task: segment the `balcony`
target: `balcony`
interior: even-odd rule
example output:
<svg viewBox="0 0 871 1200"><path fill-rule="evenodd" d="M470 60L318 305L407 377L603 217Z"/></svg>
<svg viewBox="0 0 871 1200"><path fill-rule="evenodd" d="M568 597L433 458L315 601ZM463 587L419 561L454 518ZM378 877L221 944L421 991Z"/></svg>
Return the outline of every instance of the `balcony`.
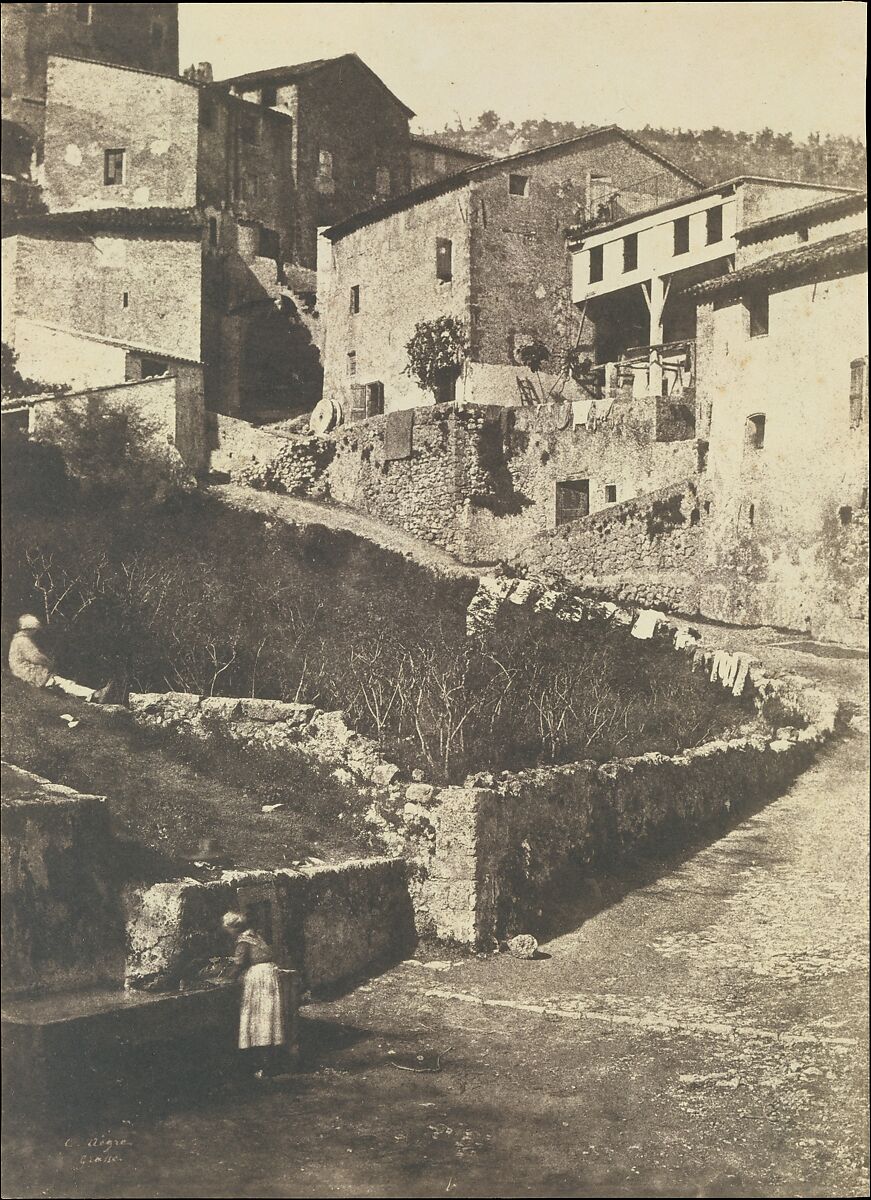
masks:
<svg viewBox="0 0 871 1200"><path fill-rule="evenodd" d="M578 372L576 380L584 392L593 400L608 400L656 397L689 400L695 398L696 370L696 346L694 340L684 340L643 347L628 348L616 362L598 364Z"/></svg>

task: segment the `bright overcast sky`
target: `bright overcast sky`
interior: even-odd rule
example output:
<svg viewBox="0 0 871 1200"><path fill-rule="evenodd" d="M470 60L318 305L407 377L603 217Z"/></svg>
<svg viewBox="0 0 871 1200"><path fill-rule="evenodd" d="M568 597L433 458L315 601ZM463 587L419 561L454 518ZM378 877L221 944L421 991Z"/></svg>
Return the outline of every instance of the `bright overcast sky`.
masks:
<svg viewBox="0 0 871 1200"><path fill-rule="evenodd" d="M493 108L505 119L545 118L598 124L614 122L634 128L650 125L756 130L766 126L804 138L809 131L864 136L865 5L851 0L778 3L546 3L180 4L181 64L211 60L217 77L355 51L417 115L417 129L436 130L460 117L466 122Z"/></svg>

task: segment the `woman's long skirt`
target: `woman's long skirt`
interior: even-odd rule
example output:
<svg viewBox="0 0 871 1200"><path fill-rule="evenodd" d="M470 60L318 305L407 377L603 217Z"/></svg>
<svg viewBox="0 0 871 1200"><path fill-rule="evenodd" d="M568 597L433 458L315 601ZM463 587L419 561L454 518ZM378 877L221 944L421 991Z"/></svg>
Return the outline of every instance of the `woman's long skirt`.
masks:
<svg viewBox="0 0 871 1200"><path fill-rule="evenodd" d="M252 966L246 971L243 982L239 1034L239 1049L245 1049L261 1046L278 1045L285 1043L284 1021L279 971L274 963L260 963Z"/></svg>

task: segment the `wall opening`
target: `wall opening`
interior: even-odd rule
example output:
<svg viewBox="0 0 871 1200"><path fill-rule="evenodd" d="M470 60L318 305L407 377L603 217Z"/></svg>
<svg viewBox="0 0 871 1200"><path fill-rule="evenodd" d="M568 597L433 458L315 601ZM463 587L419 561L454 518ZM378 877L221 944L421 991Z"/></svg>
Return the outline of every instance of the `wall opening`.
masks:
<svg viewBox="0 0 871 1200"><path fill-rule="evenodd" d="M356 314L360 312L360 285L355 285L350 288L350 311L352 314Z"/></svg>
<svg viewBox="0 0 871 1200"><path fill-rule="evenodd" d="M109 186L122 185L125 181L126 150L119 148L104 150L104 185Z"/></svg>
<svg viewBox="0 0 871 1200"><path fill-rule="evenodd" d="M749 337L767 336L769 330L769 296L765 291L745 296L744 305L748 314L749 326Z"/></svg>
<svg viewBox="0 0 871 1200"><path fill-rule="evenodd" d="M556 514L556 522L558 526L588 516L590 511L589 498L589 479L569 479L556 482L555 486Z"/></svg>
<svg viewBox="0 0 871 1200"><path fill-rule="evenodd" d="M675 219L673 229L673 253L675 256L687 253L689 249L689 217L685 216Z"/></svg>
<svg viewBox="0 0 871 1200"><path fill-rule="evenodd" d="M766 419L764 414L754 414L747 417L745 428L745 447L749 450L760 450L764 447L765 437Z"/></svg>
<svg viewBox="0 0 871 1200"><path fill-rule="evenodd" d="M605 487L605 504L613 504L617 502L617 488L616 484L607 484Z"/></svg>
<svg viewBox="0 0 871 1200"><path fill-rule="evenodd" d="M625 236L623 240L623 273L632 271L636 269L638 265L638 233Z"/></svg>
<svg viewBox="0 0 871 1200"><path fill-rule="evenodd" d="M444 281L450 281L452 278L452 240L439 237L436 241L436 275L439 280Z"/></svg>
<svg viewBox="0 0 871 1200"><path fill-rule="evenodd" d="M526 197L529 195L529 177L525 175L509 173L508 186L509 194L513 196Z"/></svg>
<svg viewBox="0 0 871 1200"><path fill-rule="evenodd" d="M710 245L721 241L723 237L723 207L720 205L706 210L706 244Z"/></svg>
<svg viewBox="0 0 871 1200"><path fill-rule="evenodd" d="M589 267L589 283L601 282L603 278L603 246L599 245L590 248Z"/></svg>

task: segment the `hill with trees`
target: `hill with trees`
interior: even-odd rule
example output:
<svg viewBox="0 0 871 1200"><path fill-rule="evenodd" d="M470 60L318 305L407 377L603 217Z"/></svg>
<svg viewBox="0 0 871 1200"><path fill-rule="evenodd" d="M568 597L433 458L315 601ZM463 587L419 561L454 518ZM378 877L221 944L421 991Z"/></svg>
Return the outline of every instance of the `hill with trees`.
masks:
<svg viewBox="0 0 871 1200"><path fill-rule="evenodd" d="M859 139L813 133L804 141L795 140L791 134L776 132L767 127L755 133L730 131L716 127L704 130L647 127L627 131L657 152L664 155L707 184L744 174L825 182L859 188L866 187L866 147ZM522 151L587 132L596 126L545 120L527 120L519 124L503 119L493 109L479 115L475 125L465 129L460 123L426 135L443 143L494 157Z"/></svg>

